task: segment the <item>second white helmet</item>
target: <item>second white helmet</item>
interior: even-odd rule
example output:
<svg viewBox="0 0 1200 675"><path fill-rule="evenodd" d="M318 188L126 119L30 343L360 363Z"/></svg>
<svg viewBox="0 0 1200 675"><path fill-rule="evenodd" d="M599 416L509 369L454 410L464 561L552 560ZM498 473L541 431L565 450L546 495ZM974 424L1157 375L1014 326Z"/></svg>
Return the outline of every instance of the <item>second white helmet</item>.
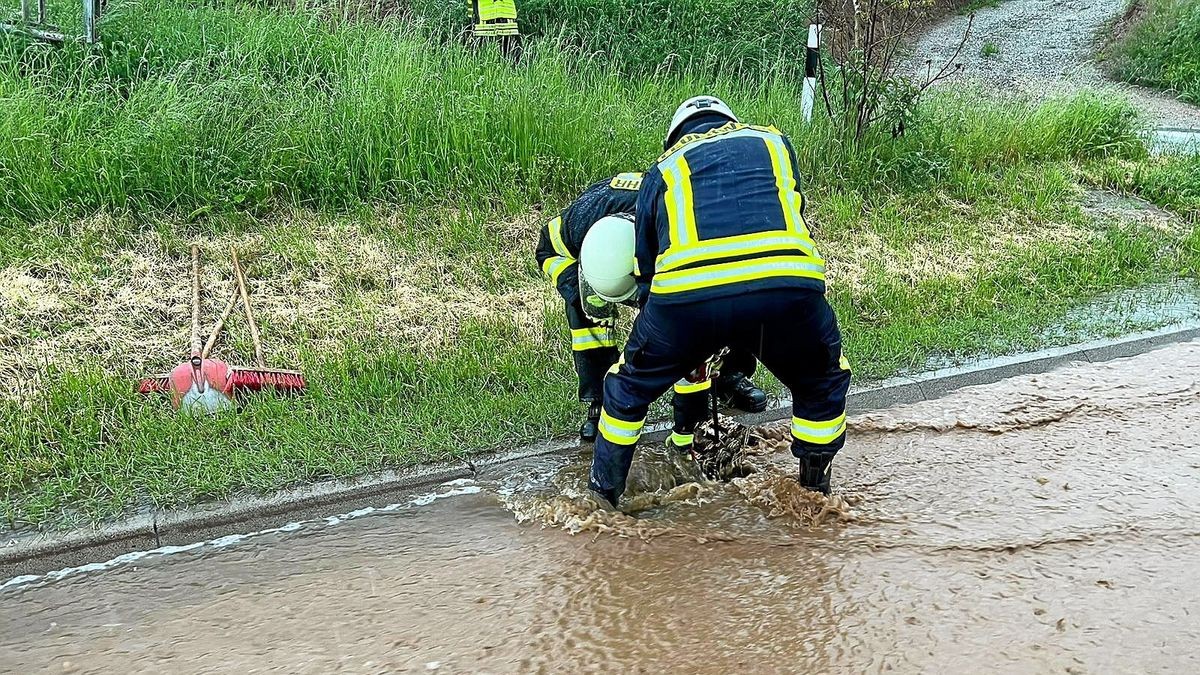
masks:
<svg viewBox="0 0 1200 675"><path fill-rule="evenodd" d="M690 118L703 113L712 112L720 114L737 123L738 119L729 106L717 97L706 95L699 95L685 101L678 107L673 116L667 130L665 145L670 143L673 136L682 124Z"/></svg>
<svg viewBox="0 0 1200 675"><path fill-rule="evenodd" d="M580 253L580 271L587 283L604 300L614 303L622 302L630 298L637 290L634 274L635 238L633 222L624 216L607 216L595 222L584 237Z"/></svg>

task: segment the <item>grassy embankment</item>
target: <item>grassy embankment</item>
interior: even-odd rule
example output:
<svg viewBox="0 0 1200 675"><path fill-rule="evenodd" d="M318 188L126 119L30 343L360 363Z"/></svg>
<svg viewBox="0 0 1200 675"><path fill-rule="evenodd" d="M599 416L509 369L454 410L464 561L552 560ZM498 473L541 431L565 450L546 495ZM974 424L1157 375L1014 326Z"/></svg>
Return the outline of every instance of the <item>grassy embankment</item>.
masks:
<svg viewBox="0 0 1200 675"><path fill-rule="evenodd" d="M1123 38L1110 51L1107 61L1109 68L1118 79L1174 92L1183 100L1200 106L1200 0L1138 0L1134 23Z"/></svg>
<svg viewBox="0 0 1200 675"><path fill-rule="evenodd" d="M1120 80L1165 90L1194 105L1200 105L1200 0L1136 0L1126 20L1125 34L1105 51L1104 61L1111 76ZM1154 202L1176 211L1193 223L1200 219L1200 156L1156 158L1148 161L1111 161L1089 168L1088 173L1092 180L1114 189L1132 191Z"/></svg>
<svg viewBox="0 0 1200 675"><path fill-rule="evenodd" d="M791 135L799 152L817 235L832 261L831 292L860 378L877 377L920 366L931 354L965 355L1037 346L1042 330L1097 293L1194 272L1200 249L1195 226L1164 231L1090 218L1079 208L1081 167L1147 167L1132 110L1118 101L1087 95L1035 106L983 103L953 92L924 104L907 136L871 138L856 148L822 120L807 128L798 117L798 80L768 41L742 46L748 55L736 62L707 57L703 41L688 45L690 60L657 67L684 33L639 38L647 50L619 60L579 54L619 50L621 38L562 26L529 45L523 66L459 46L433 21L399 15L376 22L342 22L321 11L297 12L230 6L195 8L154 2L123 6L110 17L101 55L0 41L0 447L0 497L9 523L57 525L116 515L135 505L167 506L448 457L571 430L578 413L559 302L538 275L531 253L541 219L595 177L649 165L660 147L662 130L677 101L702 90L724 96L747 120L775 124ZM187 245L204 243L208 317L214 317L230 288L224 252L235 243L248 259L268 350L277 365L299 364L310 377L311 395L297 401L256 400L243 413L206 420L178 419L162 401L133 396L129 379L173 365L187 345ZM244 326L236 321L221 356L248 363ZM662 3L719 10L736 27L745 3ZM794 17L784 33L801 36L804 20ZM1160 201L1181 199L1164 181Z"/></svg>

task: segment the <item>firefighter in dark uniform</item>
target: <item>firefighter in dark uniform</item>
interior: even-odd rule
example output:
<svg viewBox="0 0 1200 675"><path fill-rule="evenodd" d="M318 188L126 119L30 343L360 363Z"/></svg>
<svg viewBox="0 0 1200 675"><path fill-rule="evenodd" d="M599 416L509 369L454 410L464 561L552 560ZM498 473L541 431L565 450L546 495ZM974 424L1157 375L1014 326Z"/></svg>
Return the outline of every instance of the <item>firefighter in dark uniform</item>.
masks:
<svg viewBox="0 0 1200 675"><path fill-rule="evenodd" d="M604 376L618 361L620 353L613 331L617 304L636 306L636 295L615 303L604 300L592 289L581 290L578 260L585 239L599 221L616 216L628 219L630 228L643 175L639 173L623 173L590 186L558 216L552 219L542 228L536 253L537 260L545 275L553 282L564 301L571 336L573 359L579 381L578 394L581 401L589 404L589 411L580 431L581 438L588 443L596 439L601 410ZM683 373L674 384L675 429L671 441L676 446L691 445L691 431L705 413L708 389L715 387L718 398L728 406L754 412L765 409L768 397L748 379L757 363L754 357L746 352L735 352L725 357L722 373L715 383L702 378L692 383ZM605 235L598 230L591 238L601 240ZM598 241L592 245L608 248L605 242ZM692 367L697 367L706 359L700 358Z"/></svg>
<svg viewBox="0 0 1200 675"><path fill-rule="evenodd" d="M634 323L619 370L605 379L602 409L589 486L615 506L622 493L650 403L698 363L725 345L750 352L791 391L793 405L791 452L799 459L799 482L811 490L829 493L831 461L845 441L845 404L851 373L843 354L837 320L825 297L825 265L804 221L795 152L787 138L774 128L743 125L722 101L702 95L680 105L669 126L663 154L644 177L636 209L634 264L623 270L637 281L642 309ZM612 276L621 273L584 254L582 267Z"/></svg>

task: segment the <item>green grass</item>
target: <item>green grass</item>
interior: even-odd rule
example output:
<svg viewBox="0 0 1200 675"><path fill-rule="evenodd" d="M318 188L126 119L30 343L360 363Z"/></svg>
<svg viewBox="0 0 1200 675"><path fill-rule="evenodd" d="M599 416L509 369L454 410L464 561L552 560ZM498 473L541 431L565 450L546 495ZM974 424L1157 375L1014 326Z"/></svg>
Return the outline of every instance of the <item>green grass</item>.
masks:
<svg viewBox="0 0 1200 675"><path fill-rule="evenodd" d="M853 144L821 117L808 127L799 119L799 86L776 32L744 43L721 39L758 26L793 31L787 2L748 5L664 3L648 16L624 12L618 2L523 3L533 38L520 65L454 41L451 14L426 1L378 22L338 19L330 8L298 12L221 3L200 7L155 0L118 5L104 31L109 41L97 55L0 39L0 285L16 278L35 290L0 308L15 319L0 329L0 342L18 355L54 353L31 394L0 399L0 507L11 524L61 525L120 515L135 505L165 507L451 457L571 431L578 411L562 313L531 261L537 223L595 177L646 166L657 155L668 116L679 101L701 90L721 95L748 121L775 124L790 135L797 149L817 237L833 262L831 293L860 379L922 367L932 355L960 356L1038 346L1043 330L1098 293L1183 274L1194 276L1200 254L1195 226L1177 233L1092 221L1079 210L1079 172L1192 214L1198 206L1191 165L1147 159L1134 111L1121 101L1089 93L1039 104L983 102L970 92L948 92L923 102L905 136L875 135ZM162 400L135 397L129 380L174 363L185 338L159 329L186 323L185 282L177 279L191 240L206 241L206 261L234 242L247 254L267 321L263 332L273 359L300 365L312 383L310 396L295 401L256 400L242 413L204 422L175 416ZM96 326L124 343L109 348L95 338ZM288 303L320 310L295 319ZM447 296L468 301L438 315ZM246 356L244 336L226 348ZM634 31L605 31L614 20Z"/></svg>
<svg viewBox="0 0 1200 675"><path fill-rule="evenodd" d="M972 0L959 9L959 14L971 14L983 9L987 9L997 7L1004 0Z"/></svg>
<svg viewBox="0 0 1200 675"><path fill-rule="evenodd" d="M1126 81L1173 91L1183 100L1200 105L1200 0L1141 0L1146 8L1146 13L1119 44L1115 45L1107 61L1115 76Z"/></svg>
<svg viewBox="0 0 1200 675"><path fill-rule="evenodd" d="M981 49L981 56L986 57L984 58L992 57L1000 53L999 47L993 41L986 41Z"/></svg>
<svg viewBox="0 0 1200 675"><path fill-rule="evenodd" d="M0 402L0 443L5 449L1 471L6 517L24 522L55 522L65 517L64 509L101 517L119 514L130 505L146 499L157 505L180 505L227 495L237 489L266 490L302 481L351 476L375 469L464 456L470 449L543 436L561 428L574 413L573 386L556 367L559 361L521 340L506 325L478 326L464 334L458 347L432 359L376 343L347 344L343 352L305 359L302 365L313 386L308 396L297 400L256 399L242 413L221 415L212 420L176 416L162 400L138 397L127 382L93 371L53 373L54 387L24 405L11 401Z"/></svg>
<svg viewBox="0 0 1200 675"><path fill-rule="evenodd" d="M1115 191L1136 195L1179 214L1192 223L1200 223L1200 156L1165 155L1140 161L1110 160L1094 163L1085 172L1091 182Z"/></svg>
<svg viewBox="0 0 1200 675"><path fill-rule="evenodd" d="M0 209L33 220L72 210L266 211L279 203L345 210L368 202L504 204L514 210L547 193L560 196L594 176L628 167L631 146L648 158L659 143L664 113L694 91L717 91L759 113L766 103L784 124L797 121L794 81L764 72L761 83L745 88L734 75L713 74L699 65L676 78L630 79L620 67L599 57L583 60L551 39L529 42L523 66L515 68L496 52L430 40L420 28L394 18L380 24L331 22L320 13L292 13L235 5L192 7L152 0L120 6L105 22L108 41L99 56L84 59L78 48L49 49L15 40L0 41Z"/></svg>
<svg viewBox="0 0 1200 675"><path fill-rule="evenodd" d="M681 72L757 76L769 71L803 73L804 53L812 4L807 0L578 0L524 0L517 5L522 34L534 40L550 40L585 60L602 61L634 76L653 76ZM408 14L434 35L446 41L454 40L468 21L468 3L437 0L412 0Z"/></svg>

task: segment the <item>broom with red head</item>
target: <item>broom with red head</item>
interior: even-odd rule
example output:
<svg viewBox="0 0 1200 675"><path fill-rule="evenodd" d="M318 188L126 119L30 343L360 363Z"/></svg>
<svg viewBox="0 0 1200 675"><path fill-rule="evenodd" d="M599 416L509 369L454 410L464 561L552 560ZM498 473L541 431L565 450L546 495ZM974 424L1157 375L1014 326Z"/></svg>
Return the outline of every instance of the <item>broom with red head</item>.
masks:
<svg viewBox="0 0 1200 675"><path fill-rule="evenodd" d="M137 391L142 394L171 393L173 407L188 409L197 408L212 412L230 406L237 395L267 389L283 395L302 394L307 385L300 371L266 368L260 336L255 322L243 271L236 250L232 251L233 265L237 280L235 291L223 311L205 345L200 346L200 283L198 246L192 245L193 294L192 299L192 338L191 357L170 372L143 379L137 384ZM225 323L240 298L242 302L254 344L257 366L231 366L221 360L208 358Z"/></svg>
<svg viewBox="0 0 1200 675"><path fill-rule="evenodd" d="M256 366L231 366L229 373L229 381L231 388L235 393L249 391L259 391L269 389L280 395L295 395L303 393L306 388L306 382L301 372L296 370L266 368L259 332L254 317L243 270L236 249L231 249L233 262L237 280L237 290L240 295L254 345Z"/></svg>

